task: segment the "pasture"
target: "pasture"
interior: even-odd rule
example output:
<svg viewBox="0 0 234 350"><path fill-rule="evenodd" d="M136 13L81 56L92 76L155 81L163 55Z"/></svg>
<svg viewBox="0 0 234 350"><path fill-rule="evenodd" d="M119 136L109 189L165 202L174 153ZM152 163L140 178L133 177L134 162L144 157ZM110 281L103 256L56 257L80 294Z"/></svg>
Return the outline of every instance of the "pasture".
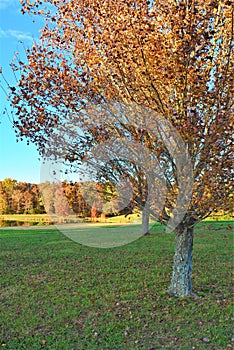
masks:
<svg viewBox="0 0 234 350"><path fill-rule="evenodd" d="M28 226L33 225L37 226L50 225L53 223L69 223L84 222L82 221L88 222L92 221L90 217L83 218L76 215L61 216L53 215L50 216L46 214L4 214L0 216L0 227L23 226ZM114 223L131 223L139 220L140 214L131 214L126 216L122 215L114 217L108 217L104 219L100 218L95 218L95 222Z"/></svg>
<svg viewBox="0 0 234 350"><path fill-rule="evenodd" d="M6 349L97 350L106 349L110 350L197 349L231 349L234 341L232 333L233 312L232 303L233 232L229 222L211 222L207 221L196 226L195 233L193 264L194 291L198 297L183 299L176 299L167 295L167 288L170 281L174 249L174 235L166 233L161 225L155 225L150 236L142 237L131 243L120 247L104 249L81 245L71 240L52 226L37 227L36 229L19 228L15 230L8 228L0 230L1 264L1 312L0 316L1 330L1 348ZM94 225L90 230L96 230Z"/></svg>

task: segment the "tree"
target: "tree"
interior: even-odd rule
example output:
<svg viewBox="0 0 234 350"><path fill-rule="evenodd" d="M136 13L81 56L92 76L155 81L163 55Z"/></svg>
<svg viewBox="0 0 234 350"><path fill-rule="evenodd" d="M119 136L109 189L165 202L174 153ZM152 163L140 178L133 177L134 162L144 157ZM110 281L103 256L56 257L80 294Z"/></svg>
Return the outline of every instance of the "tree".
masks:
<svg viewBox="0 0 234 350"><path fill-rule="evenodd" d="M52 216L54 213L55 215L54 197L55 199L56 184L47 182L40 184L41 195L42 193L42 199L45 209L48 214Z"/></svg>
<svg viewBox="0 0 234 350"><path fill-rule="evenodd" d="M94 222L95 222L98 217L98 213L96 207L96 203L94 203L91 208L91 221Z"/></svg>
<svg viewBox="0 0 234 350"><path fill-rule="evenodd" d="M16 188L13 192L12 194L13 208L12 208L14 213L18 214L22 214L23 212L23 208L25 199L24 194L20 189Z"/></svg>
<svg viewBox="0 0 234 350"><path fill-rule="evenodd" d="M13 191L12 195L13 205L13 209L14 213L20 214L24 213L25 214L30 213L33 209L34 204L33 201L34 197L31 190L31 185L27 183L23 182L17 182L16 187Z"/></svg>
<svg viewBox="0 0 234 350"><path fill-rule="evenodd" d="M5 214L6 212L7 207L7 203L1 190L1 187L0 189L0 215Z"/></svg>
<svg viewBox="0 0 234 350"><path fill-rule="evenodd" d="M40 214L45 213L45 210L43 204L42 197L40 192L40 188L39 185L35 184L28 184L30 188L30 192L32 193L33 197L33 209L31 209L31 213L34 214Z"/></svg>
<svg viewBox="0 0 234 350"><path fill-rule="evenodd" d="M67 201L65 197L64 196L64 191L62 187L63 186L57 185L57 187L55 191L54 202L54 206L56 215L59 216L69 216L70 212L71 212Z"/></svg>
<svg viewBox="0 0 234 350"><path fill-rule="evenodd" d="M116 144L112 145L113 139L109 130L98 128L98 139L96 135L97 128L93 129L89 129L87 137L94 147L100 142L105 144L105 149L98 148L98 153L93 158L93 148L90 149L92 157L88 156L88 163L91 160L92 165L97 169L97 181L110 183L115 185L115 189L119 187L117 210L123 207L127 209L127 213L130 213L133 207L142 211L142 235L149 235L149 225L150 213L156 215L156 208L153 204L152 197L149 201L148 191L149 192L149 180L144 172L145 162L147 165L147 172L150 173L149 165L153 158L149 156L149 152L145 152L145 148L149 147L149 136L147 132L143 130L134 128L133 125L129 126L125 125L123 130L118 130L118 134L123 140L123 136L127 139L127 143ZM160 195L157 193L157 202L162 204L162 196L164 200L164 193L161 180L159 181L157 172L158 168L154 160L153 164L154 176L151 175L151 182L153 176L154 184L154 188L160 185ZM131 153L131 148L134 148L136 142L144 147L135 147L134 151L139 150L140 156ZM157 141L156 157L159 153L159 145ZM71 160L73 165L74 159L74 153ZM115 125L115 131L119 128ZM122 187L119 186L122 180ZM107 143L111 137L111 142ZM132 146L129 149L129 144ZM152 163L151 168L152 171Z"/></svg>
<svg viewBox="0 0 234 350"><path fill-rule="evenodd" d="M82 217L90 216L90 204L86 203L82 195L82 192L80 188L81 187L79 183L75 182L71 182L63 181L62 186L64 190L65 196L69 205L70 209L76 214Z"/></svg>
<svg viewBox="0 0 234 350"><path fill-rule="evenodd" d="M178 183L180 162L175 165L175 157L185 158L185 163L189 153L192 169L192 176L189 171L187 177L193 178L192 195L188 210L175 228L176 244L173 272L170 289L170 293L177 296L191 295L192 291L192 253L194 225L208 215L215 208L220 207L232 191L230 171L231 164L232 136L231 117L233 113L233 5L231 1L201 0L142 1L120 0L116 2L105 0L36 1L32 3L22 0L23 11L45 16L46 24L41 33L41 41L26 52L27 58L26 63L20 60L12 65L14 71L20 70L21 74L18 86L11 88L10 100L16 111L18 118L14 123L20 137L25 136L37 145L42 155L57 157L64 152L66 160L82 159L92 145L81 133L77 138L77 129L88 130L92 124L97 127L102 124L117 137L131 125L137 130L136 118L140 126L146 130L145 135L148 141L143 144L151 151L152 157L157 157L164 175L168 195L158 220L166 225L175 213L180 211L177 199L183 197L183 180L186 187L190 180L185 177ZM121 118L117 112L112 114L116 102L121 104L141 106L149 110L147 128L144 124L144 116ZM156 115L160 115L164 121L163 131L167 132L171 147L176 149L176 153L168 152L167 141L158 139L148 127L151 121L156 123ZM173 129L179 134L184 146L179 149L173 136ZM99 107L103 104L110 106L109 110L101 116ZM95 116L93 105L99 114L99 120L90 120L91 116ZM103 137L96 129L96 139L100 143ZM44 7L48 2L48 10Z"/></svg>
<svg viewBox="0 0 234 350"><path fill-rule="evenodd" d="M4 199L5 214L10 214L14 212L13 199L13 193L17 186L17 181L13 179L9 178L7 178L2 181L1 182L1 192Z"/></svg>

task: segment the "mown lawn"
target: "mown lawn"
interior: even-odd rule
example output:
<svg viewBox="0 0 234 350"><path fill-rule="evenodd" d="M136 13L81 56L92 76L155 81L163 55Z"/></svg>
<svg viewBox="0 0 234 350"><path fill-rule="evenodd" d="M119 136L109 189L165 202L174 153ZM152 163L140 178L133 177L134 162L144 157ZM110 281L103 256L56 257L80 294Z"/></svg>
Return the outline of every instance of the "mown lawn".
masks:
<svg viewBox="0 0 234 350"><path fill-rule="evenodd" d="M227 222L206 222L196 226L194 249L194 290L200 297L179 300L168 296L166 292L170 279L173 258L174 242L173 234L166 234L161 226L155 226L151 236L141 238L130 244L116 248L104 249L82 246L70 240L55 229L42 228L35 230L10 230L0 231L1 259L1 312L0 316L2 349L18 349L37 350L41 349L76 350L108 349L112 350L195 349L227 349L233 346L232 324L233 320L232 295L233 287L231 282L233 259L233 232Z"/></svg>

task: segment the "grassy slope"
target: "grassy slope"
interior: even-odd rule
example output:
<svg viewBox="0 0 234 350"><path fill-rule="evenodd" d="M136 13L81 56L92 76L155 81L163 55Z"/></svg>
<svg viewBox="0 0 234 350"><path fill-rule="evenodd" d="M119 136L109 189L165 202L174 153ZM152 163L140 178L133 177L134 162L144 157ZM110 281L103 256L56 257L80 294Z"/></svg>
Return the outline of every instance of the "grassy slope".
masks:
<svg viewBox="0 0 234 350"><path fill-rule="evenodd" d="M232 333L231 320L232 316L231 297L232 288L231 281L233 234L231 230L226 229L227 223L205 223L198 225L196 229L194 249L194 289L200 297L196 299L184 299L180 300L167 296L166 291L170 278L174 246L173 234L165 234L160 226L155 226L152 236L141 238L128 245L112 249L97 249L78 245L55 230L42 229L34 231L0 231L1 261L1 312L0 316L2 349L51 349L78 350L107 349L111 350L164 349L227 349L232 347L231 343Z"/></svg>

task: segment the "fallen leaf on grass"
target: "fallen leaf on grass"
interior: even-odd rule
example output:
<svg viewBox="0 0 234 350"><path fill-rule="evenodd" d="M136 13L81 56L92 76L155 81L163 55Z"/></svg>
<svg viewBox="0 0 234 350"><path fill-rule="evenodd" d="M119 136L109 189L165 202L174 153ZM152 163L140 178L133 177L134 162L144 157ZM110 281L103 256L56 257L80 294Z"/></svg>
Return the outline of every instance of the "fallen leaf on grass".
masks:
<svg viewBox="0 0 234 350"><path fill-rule="evenodd" d="M205 337L202 339L204 343L205 341L206 343L210 342L210 339Z"/></svg>

